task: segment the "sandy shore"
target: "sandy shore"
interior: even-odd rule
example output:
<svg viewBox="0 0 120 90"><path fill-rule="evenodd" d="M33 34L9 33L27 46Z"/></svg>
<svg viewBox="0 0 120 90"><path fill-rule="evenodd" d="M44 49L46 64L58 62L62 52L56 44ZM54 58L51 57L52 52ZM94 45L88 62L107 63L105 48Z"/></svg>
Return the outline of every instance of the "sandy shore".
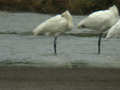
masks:
<svg viewBox="0 0 120 90"><path fill-rule="evenodd" d="M120 69L109 69L87 68L66 69L62 68L46 68L20 67L1 67L0 70L0 90L120 90Z"/></svg>

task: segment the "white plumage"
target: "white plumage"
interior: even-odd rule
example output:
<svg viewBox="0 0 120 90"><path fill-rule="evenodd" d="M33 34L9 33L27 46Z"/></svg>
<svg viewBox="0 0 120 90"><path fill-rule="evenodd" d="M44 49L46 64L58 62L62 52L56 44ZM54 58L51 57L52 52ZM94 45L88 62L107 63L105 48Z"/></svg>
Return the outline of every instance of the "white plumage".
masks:
<svg viewBox="0 0 120 90"><path fill-rule="evenodd" d="M56 36L67 31L71 30L73 26L72 20L72 16L70 15L69 11L66 11L60 15L57 15L47 20L39 25L33 30L33 34L36 35L41 34L39 33L43 33L49 35Z"/></svg>
<svg viewBox="0 0 120 90"><path fill-rule="evenodd" d="M106 10L102 10L94 12L87 17L81 21L80 22L78 25L79 28L83 28L81 27L88 28L94 30L96 30L100 33L105 31L112 26L117 22L119 17L119 13L117 8L115 5Z"/></svg>
<svg viewBox="0 0 120 90"><path fill-rule="evenodd" d="M69 11L66 11L64 12L60 15L57 15L47 20L39 25L33 30L33 34L35 35L39 35L41 33L45 34L50 36L50 35L55 37L54 42L54 51L56 55L56 40L59 35L67 31L68 31L72 30L73 26L71 13L70 15Z"/></svg>
<svg viewBox="0 0 120 90"><path fill-rule="evenodd" d="M120 18L119 21L109 29L107 35L105 39L109 39L113 37L120 37Z"/></svg>
<svg viewBox="0 0 120 90"><path fill-rule="evenodd" d="M78 23L78 28L87 28L97 31L99 33L98 46L98 54L100 54L101 39L103 32L107 31L109 28L110 28L118 21L119 17L119 12L116 6L114 4L113 6L106 10L102 10L94 12L85 18L86 19L81 20L79 24Z"/></svg>

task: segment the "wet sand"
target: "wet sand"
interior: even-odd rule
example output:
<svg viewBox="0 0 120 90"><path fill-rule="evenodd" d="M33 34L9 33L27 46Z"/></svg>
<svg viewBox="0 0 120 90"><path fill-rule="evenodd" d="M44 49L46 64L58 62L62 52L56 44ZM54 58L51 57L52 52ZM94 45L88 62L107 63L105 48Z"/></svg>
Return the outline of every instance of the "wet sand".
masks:
<svg viewBox="0 0 120 90"><path fill-rule="evenodd" d="M120 69L96 68L76 68L72 69L58 68L44 68L26 67L1 67L0 70L0 90L120 90Z"/></svg>

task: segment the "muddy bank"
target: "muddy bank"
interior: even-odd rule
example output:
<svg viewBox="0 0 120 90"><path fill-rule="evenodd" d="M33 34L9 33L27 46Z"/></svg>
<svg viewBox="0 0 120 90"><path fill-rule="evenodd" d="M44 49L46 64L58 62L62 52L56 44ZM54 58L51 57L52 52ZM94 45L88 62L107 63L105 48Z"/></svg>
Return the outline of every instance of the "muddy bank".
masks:
<svg viewBox="0 0 120 90"><path fill-rule="evenodd" d="M73 69L55 68L36 68L14 67L0 67L0 89L3 90L16 90L14 89L21 90L58 90L120 90L120 70L118 69L108 69L100 68L102 69L94 68L85 68Z"/></svg>

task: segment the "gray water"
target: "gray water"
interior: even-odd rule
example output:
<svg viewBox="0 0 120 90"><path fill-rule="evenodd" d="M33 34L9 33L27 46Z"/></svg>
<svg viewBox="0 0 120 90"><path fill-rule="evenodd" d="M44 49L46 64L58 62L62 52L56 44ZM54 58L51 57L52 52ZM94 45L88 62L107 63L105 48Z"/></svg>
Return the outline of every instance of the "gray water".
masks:
<svg viewBox="0 0 120 90"><path fill-rule="evenodd" d="M54 55L53 46L53 37L43 36L44 35L37 36L33 36L31 32L38 25L43 21L54 15L49 15L30 13L14 13L0 12L0 62L0 66L23 66L44 67L70 67L68 68L76 67L100 67L119 68L120 66L120 47L119 49L120 44L119 39L114 39L107 41L106 42L103 38L102 45L102 51L101 55L97 55L97 37L83 37L73 36L70 34L78 35L76 34L88 33L90 34L89 30L87 29L80 30L76 28L76 25L80 20L86 16L73 16L75 27L72 31L67 33L69 35L63 35L58 38L57 44L58 56Z"/></svg>

